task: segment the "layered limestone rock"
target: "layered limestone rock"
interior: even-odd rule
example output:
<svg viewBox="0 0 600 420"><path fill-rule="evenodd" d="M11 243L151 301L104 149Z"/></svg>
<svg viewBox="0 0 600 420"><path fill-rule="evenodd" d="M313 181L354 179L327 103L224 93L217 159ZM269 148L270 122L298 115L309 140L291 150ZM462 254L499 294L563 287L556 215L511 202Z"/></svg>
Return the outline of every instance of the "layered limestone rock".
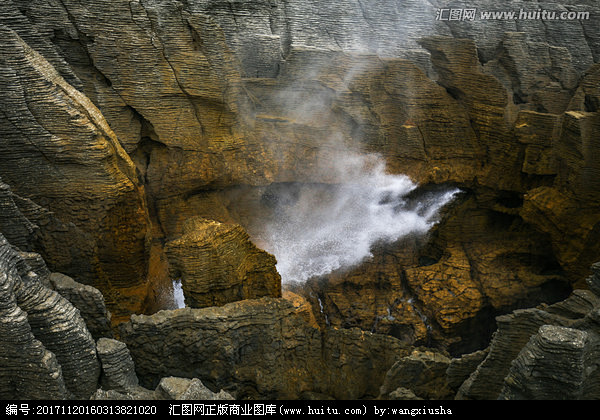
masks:
<svg viewBox="0 0 600 420"><path fill-rule="evenodd" d="M600 344L599 337L595 334L576 329L547 325L543 325L539 330L530 340L512 363L511 368L505 380L505 385L498 399L527 400L572 399L597 399L599 395L598 365L597 360Z"/></svg>
<svg viewBox="0 0 600 420"><path fill-rule="evenodd" d="M131 295L133 289L144 288L146 235L149 224L145 205L143 189L138 182L135 167L99 111L88 98L68 84L55 68L13 31L5 26L0 26L3 40L0 53L1 80L0 87L5 94L1 103L0 132L3 139L0 150L3 159L0 174L16 194L40 204L69 230L54 236L58 226L50 221L49 226L38 225L43 230L41 252L52 270L73 274L86 283L93 283L105 292L111 303L115 301L109 291L118 295L120 289ZM119 299L125 310L141 310L145 293L132 303ZM54 244L64 238L63 245L55 248Z"/></svg>
<svg viewBox="0 0 600 420"><path fill-rule="evenodd" d="M125 343L114 339L102 338L97 341L97 350L102 369L100 380L100 388L92 395L91 399L98 400L119 400L123 399L132 400L230 400L234 397L223 391L214 394L197 378L187 379L189 378L166 377L161 379L157 387L153 390L146 389L139 385L139 381L135 371L135 366L130 353Z"/></svg>
<svg viewBox="0 0 600 420"><path fill-rule="evenodd" d="M408 354L408 347L392 337L367 333L357 330L328 330L323 333L311 323L312 315L309 305L303 300L265 298L235 302L219 307L200 309L189 308L159 312L151 316L133 316L130 322L122 325L121 336L130 350L140 379L147 388L158 383L160 377L172 376L198 378L212 390L223 389L238 398L296 398L316 394L348 399L377 396L379 387L387 370L401 357Z"/></svg>
<svg viewBox="0 0 600 420"><path fill-rule="evenodd" d="M358 327L376 332L389 334L416 345L442 346L456 353L469 352L486 346L494 328L494 316L518 306L528 306L540 301L555 302L567 294L569 289L552 255L552 248L539 245L546 238L515 215L501 214L495 210L482 208L496 206L496 199L467 194L458 200L428 236L402 240L393 245L381 246L374 250L374 257L355 268L309 281L303 293L311 302L322 323L338 327Z"/></svg>
<svg viewBox="0 0 600 420"><path fill-rule="evenodd" d="M455 366L473 366L468 360L477 360L484 356L483 360L458 389L457 399L597 399L598 309L600 305L600 296L588 290L576 290L569 298L553 305L515 311L497 318L498 328L486 353L463 356L464 361L453 361ZM447 374L454 388L458 384L457 368L448 369Z"/></svg>
<svg viewBox="0 0 600 420"><path fill-rule="evenodd" d="M393 393L400 389L409 389L417 396L423 399L433 400L440 399L448 399L452 397L453 393L446 381L446 371L450 363L450 359L443 355L428 351L415 351L394 364L387 373L380 391L380 399L394 398Z"/></svg>
<svg viewBox="0 0 600 420"><path fill-rule="evenodd" d="M103 296L99 290L91 286L78 283L69 277L59 273L52 273L49 278L52 288L65 298L78 309L86 324L88 330L97 341L100 337L113 338L113 333L111 327L111 314L106 308Z"/></svg>
<svg viewBox="0 0 600 420"><path fill-rule="evenodd" d="M89 1L0 0L0 26L0 104L1 168L0 201L0 230L23 251L38 251L50 266L102 291L116 322L159 301L154 283L166 278L166 259L161 247L167 241L174 274L192 273L201 280L201 295L231 283L223 298L202 299L200 306L265 295L278 296L276 273L270 267L265 273L234 258L233 265L263 281L222 281L223 266L209 264L212 279L201 270L197 255L188 252L197 242L183 244L185 220L198 215L220 222L241 225L249 232L269 218L268 211L253 212L268 186L301 183L335 184L341 181L328 170L348 148L380 153L386 160L389 173L406 173L419 183L455 183L467 191L428 236L375 247L373 259L358 267L310 281L304 292L321 326L352 327L391 335L405 342L440 346L458 353L486 347L495 315L520 307L562 299L600 253L598 137L598 66L600 33L592 18L569 21L513 20L443 20L442 10L426 2L363 2L269 1L265 2L114 0L110 6ZM597 4L584 5L540 4L554 10L598 12ZM477 12L496 7L487 0L479 3ZM223 244L212 255L224 255L232 249ZM510 7L529 9L533 4L525 0ZM459 0L449 6L464 9L473 6ZM245 243L242 233L233 243ZM255 295L250 284L260 285Z"/></svg>
<svg viewBox="0 0 600 420"><path fill-rule="evenodd" d="M169 263L170 277L181 279L186 305L192 307L218 306L238 300L259 298L264 296L281 297L281 279L275 268L276 261L273 256L257 248L251 241L241 226L224 224L199 218L193 218L186 222L183 229L183 236L167 243L165 248Z"/></svg>
<svg viewBox="0 0 600 420"><path fill-rule="evenodd" d="M446 379L449 387L456 393L459 387L463 384L482 362L487 356L489 349L486 349L467 354L462 355L458 358L452 358L446 371Z"/></svg>
<svg viewBox="0 0 600 420"><path fill-rule="evenodd" d="M27 250L31 249L31 243L36 232L39 228L24 215L15 202L18 199L7 184L2 183L0 178L0 231L8 241L11 241L16 246L23 250Z"/></svg>
<svg viewBox="0 0 600 420"><path fill-rule="evenodd" d="M209 390L201 381L196 378L191 379L185 378L168 377L162 379L155 390L149 390L139 386L129 388L123 392L111 389L108 390L100 389L92 396L91 400L191 400L207 400L211 401L218 400L233 400L231 395L223 391L216 393Z"/></svg>
<svg viewBox="0 0 600 420"><path fill-rule="evenodd" d="M489 353L485 359L462 385L457 395L459 399L467 398L472 399L496 399L504 384L504 379L508 373L511 363L518 355L521 349L538 330L543 325L562 320L539 309L524 309L497 318L498 329L490 346Z"/></svg>
<svg viewBox="0 0 600 420"><path fill-rule="evenodd" d="M482 66L479 59L484 50L472 40L430 36L419 41L431 54L432 66L453 107L459 104L468 116L470 127L484 151L479 169L470 162L466 167L456 166L459 160L453 158L450 164L462 174L477 172L472 181L462 182L472 193L470 198L452 209L425 250L416 251L422 262L408 264L402 272L405 282L400 288L397 274L383 276L387 281L368 288L377 291L357 301L343 298L348 291L360 290L368 280L355 281L354 270L341 282L336 274L310 291L322 301L328 321L338 325L358 324L363 328L374 325L374 319L392 319L408 312L396 303L411 300L422 316L416 317L413 309L413 325L429 326L435 340L444 341L443 337L462 335L459 331L472 331L475 325L484 328L481 342L451 344L456 352L483 347L491 331L484 329L498 313L538 301L553 302L563 297L568 290L567 280L574 282L582 278L582 273L598 254L597 231L599 224L595 178L586 175L595 171L589 152L595 147L597 112L593 112L593 82L598 75L592 69L571 107L582 107L581 112L565 111L574 92L578 63L565 56L561 65L555 66L563 49L533 44L522 34L510 33L503 38L504 55ZM527 73L529 55L523 51L543 47L547 53L536 71ZM424 171L438 180L460 180L447 169L447 162ZM560 83L559 100L540 91L552 90L552 83ZM364 315L355 316L361 305L376 315L367 322ZM376 304L372 296L387 295L387 304ZM362 278L382 278L378 267ZM455 142L453 150L470 150L464 144ZM511 76L511 80L504 78L498 68ZM417 119L416 126L420 129L426 125ZM555 105L537 103L543 98ZM433 154L423 158L433 163ZM411 174L411 165L402 165ZM414 337L422 340L425 334L421 333Z"/></svg>
<svg viewBox="0 0 600 420"><path fill-rule="evenodd" d="M47 288L41 284L36 273L29 268L2 235L0 235L0 279L2 283L2 344L0 354L2 369L0 377L0 393L3 399L45 399L88 398L95 391L100 371L94 341L75 307L57 293Z"/></svg>
<svg viewBox="0 0 600 420"><path fill-rule="evenodd" d="M97 352L102 368L102 374L100 378L100 384L103 390L114 390L118 392L125 392L138 386L138 379L135 372L135 367L129 351L124 343L113 339L105 338L100 338L97 342Z"/></svg>
<svg viewBox="0 0 600 420"><path fill-rule="evenodd" d="M162 378L155 391L157 399L178 400L233 400L234 398L226 392L222 390L217 393L212 392L197 378L190 379L185 378L166 377L168 378Z"/></svg>

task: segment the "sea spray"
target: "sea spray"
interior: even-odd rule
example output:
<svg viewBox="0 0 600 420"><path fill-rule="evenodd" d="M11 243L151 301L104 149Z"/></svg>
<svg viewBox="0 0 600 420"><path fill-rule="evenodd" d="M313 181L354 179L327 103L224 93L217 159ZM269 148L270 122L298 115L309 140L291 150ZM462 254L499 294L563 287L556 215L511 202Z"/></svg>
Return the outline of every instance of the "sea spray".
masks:
<svg viewBox="0 0 600 420"><path fill-rule="evenodd" d="M176 306L176 308L184 308L185 306L185 301L182 287L182 283L181 279L176 279L172 281L174 302Z"/></svg>
<svg viewBox="0 0 600 420"><path fill-rule="evenodd" d="M430 193L416 199L410 195L418 186L406 176L386 173L384 161L375 155L361 155L351 151L339 156L328 168L331 178L336 182L319 184L294 184L277 192L277 196L272 200L275 204L274 216L266 225L263 232L267 250L277 257L277 268L284 283L295 282L304 282L310 278L327 274L335 270L354 266L372 255L371 250L374 244L381 241L392 242L410 234L424 234L438 221L440 209L452 200L459 191L456 187Z"/></svg>

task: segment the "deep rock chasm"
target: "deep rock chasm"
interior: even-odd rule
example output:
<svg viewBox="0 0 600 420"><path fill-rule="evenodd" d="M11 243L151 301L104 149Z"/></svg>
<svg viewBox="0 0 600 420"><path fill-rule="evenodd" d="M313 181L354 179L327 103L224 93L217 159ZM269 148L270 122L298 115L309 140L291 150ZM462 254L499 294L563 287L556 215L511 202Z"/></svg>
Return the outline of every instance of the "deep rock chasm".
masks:
<svg viewBox="0 0 600 420"><path fill-rule="evenodd" d="M165 0L58 1L0 0L0 399L600 399L600 167L600 6L594 1L510 1L506 10L551 11L564 18L483 18L499 5L488 0L463 1Z"/></svg>

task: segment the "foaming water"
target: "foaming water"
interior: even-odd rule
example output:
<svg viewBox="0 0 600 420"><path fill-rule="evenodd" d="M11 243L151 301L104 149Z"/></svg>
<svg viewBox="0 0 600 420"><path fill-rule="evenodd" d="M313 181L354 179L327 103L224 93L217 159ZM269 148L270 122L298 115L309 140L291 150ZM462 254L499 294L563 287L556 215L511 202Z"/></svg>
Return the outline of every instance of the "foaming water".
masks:
<svg viewBox="0 0 600 420"><path fill-rule="evenodd" d="M174 302L176 306L176 308L184 308L185 306L184 293L183 295L182 283L181 279L177 279L172 281L173 291Z"/></svg>
<svg viewBox="0 0 600 420"><path fill-rule="evenodd" d="M406 176L386 174L384 163L374 156L349 155L349 158L338 160L335 168L329 168L339 181L334 184L304 185L294 184L278 190L273 200L275 217L268 223L263 232L267 250L277 257L277 268L284 283L305 281L312 277L324 275L338 269L351 267L371 256L371 248L378 241L392 242L410 234L426 233L437 221L440 209L451 201L460 190L454 188L430 193L415 198L410 195L418 186Z"/></svg>

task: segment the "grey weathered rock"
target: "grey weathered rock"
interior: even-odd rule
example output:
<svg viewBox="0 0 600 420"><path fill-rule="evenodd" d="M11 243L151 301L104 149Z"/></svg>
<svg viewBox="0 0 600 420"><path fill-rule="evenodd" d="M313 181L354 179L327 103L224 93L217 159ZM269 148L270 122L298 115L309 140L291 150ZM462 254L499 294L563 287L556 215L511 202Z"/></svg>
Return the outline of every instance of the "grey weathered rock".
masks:
<svg viewBox="0 0 600 420"><path fill-rule="evenodd" d="M600 262L592 265L591 269L592 271L592 275L586 279L586 281L591 291L595 293L596 295L600 297Z"/></svg>
<svg viewBox="0 0 600 420"><path fill-rule="evenodd" d="M376 397L386 371L401 357L409 352L408 346L391 337L367 333L357 330L329 330L322 334L310 320L312 316L308 305L284 299L263 298L230 303L224 306L199 309L189 308L159 312L151 316L132 316L131 321L122 326L121 337L130 349L140 381L147 389L157 385L161 378L172 376L199 379L211 389L223 389L237 398L296 398L303 394L312 392L340 398L353 399L367 396Z"/></svg>
<svg viewBox="0 0 600 420"><path fill-rule="evenodd" d="M443 355L429 351L414 351L414 352L395 363L386 374L383 384L380 389L379 399L394 398L390 395L399 389L409 389L416 395L424 399L447 399L453 396L453 392L449 389L446 377L446 371L450 363L450 359Z"/></svg>
<svg viewBox="0 0 600 420"><path fill-rule="evenodd" d="M512 363L511 368L505 380L505 384L498 399L555 400L594 399L600 398L598 357L600 353L600 341L597 335L581 330L550 325L545 325L540 328L538 333L534 335Z"/></svg>
<svg viewBox="0 0 600 420"><path fill-rule="evenodd" d="M455 392L463 383L476 369L479 364L484 360L488 353L489 349L485 349L468 354L462 355L457 358L452 358L448 366L446 373L448 384Z"/></svg>
<svg viewBox="0 0 600 420"><path fill-rule="evenodd" d="M88 329L96 341L101 337L113 338L113 334L110 323L111 317L110 313L106 308L103 295L99 290L91 286L82 284L75 281L72 278L60 273L51 273L50 280L54 289L78 309L85 322Z"/></svg>
<svg viewBox="0 0 600 420"><path fill-rule="evenodd" d="M423 400L423 398L419 397L410 389L400 387L388 394L387 399L394 400Z"/></svg>
<svg viewBox="0 0 600 420"><path fill-rule="evenodd" d="M97 353L101 364L102 372L100 379L100 384L104 390L114 390L120 392L126 392L133 388L137 387L139 383L135 371L135 367L133 361L125 343L113 339L105 338L100 338L97 342Z"/></svg>
<svg viewBox="0 0 600 420"><path fill-rule="evenodd" d="M135 387L131 388L125 392L121 392L114 390L105 390L100 388L89 398L92 400L153 400L157 399L154 391L146 389L140 386Z"/></svg>
<svg viewBox="0 0 600 420"><path fill-rule="evenodd" d="M574 68L569 49L565 47L552 46L544 39L540 42L529 38L526 32L508 32L504 35L494 59L485 63L484 70L503 82L508 91L512 92L513 100L517 105L524 104L530 109L555 114L559 114L565 111L578 84L579 72Z"/></svg>
<svg viewBox="0 0 600 420"><path fill-rule="evenodd" d="M41 255L37 253L31 252L26 252L20 251L19 255L25 265L38 277L38 281L43 285L48 288L53 288L50 280L51 273Z"/></svg>
<svg viewBox="0 0 600 420"><path fill-rule="evenodd" d="M538 309L525 309L515 311L510 314L496 317L498 328L494 335L489 349L489 353L483 361L459 389L457 395L457 399L496 399L504 384L504 380L510 369L511 362L516 358L520 351L541 326L547 324L564 325L569 324L569 320L563 318Z"/></svg>
<svg viewBox="0 0 600 420"><path fill-rule="evenodd" d="M595 308L600 307L600 297L588 290L577 289L573 291L567 299L556 303L545 308L545 311L570 319L579 319L583 318Z"/></svg>
<svg viewBox="0 0 600 420"><path fill-rule="evenodd" d="M166 377L161 379L155 391L158 399L181 400L233 400L233 397L229 394L222 390L217 393L215 393L202 384L200 380L196 378L191 379L185 378Z"/></svg>
<svg viewBox="0 0 600 420"><path fill-rule="evenodd" d="M600 390L600 382L598 378L598 356L600 352L600 298L589 290L575 290L568 298L552 305L544 305L540 308L521 310L497 318L498 328L494 335L488 353L485 358L459 388L457 395L459 399L598 399ZM455 373L449 369L447 375L455 388L460 378L451 379ZM596 263L591 268L595 275Z"/></svg>
<svg viewBox="0 0 600 420"><path fill-rule="evenodd" d="M30 249L32 240L38 227L27 218L22 213L15 202L15 195L7 184L3 183L0 178L0 231L6 239L24 251Z"/></svg>
<svg viewBox="0 0 600 420"><path fill-rule="evenodd" d="M4 238L0 236L0 335L0 363L3 367L0 371L0 398L5 400L19 398L54 399L66 398L69 394L66 388L61 369L55 355L46 349L42 343L35 338L25 312L19 307L14 292L17 282L21 281L18 273L14 267L14 253Z"/></svg>
<svg viewBox="0 0 600 420"><path fill-rule="evenodd" d="M58 294L43 285L6 240L0 234L0 265L2 324L0 354L2 369L0 376L0 393L3 399L26 398L44 399L81 398L88 398L96 389L100 369L95 350L95 344L76 308Z"/></svg>

